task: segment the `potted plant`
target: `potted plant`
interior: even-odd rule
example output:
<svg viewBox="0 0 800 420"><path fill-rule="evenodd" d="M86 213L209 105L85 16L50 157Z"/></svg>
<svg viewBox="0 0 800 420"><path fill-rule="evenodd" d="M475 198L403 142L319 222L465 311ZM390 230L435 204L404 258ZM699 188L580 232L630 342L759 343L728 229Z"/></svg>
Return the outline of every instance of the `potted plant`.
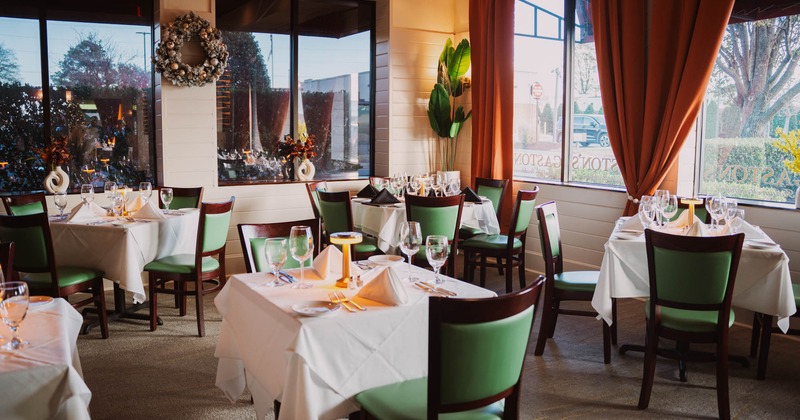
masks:
<svg viewBox="0 0 800 420"><path fill-rule="evenodd" d="M463 78L470 66L471 51L469 41L464 39L454 48L452 41L449 37L439 58L437 81L431 92L427 111L431 126L438 137L438 150L440 162L440 170L453 172L457 147L457 138L464 124L471 116L472 111L465 113L463 105L456 106L456 98L461 97L467 87Z"/></svg>

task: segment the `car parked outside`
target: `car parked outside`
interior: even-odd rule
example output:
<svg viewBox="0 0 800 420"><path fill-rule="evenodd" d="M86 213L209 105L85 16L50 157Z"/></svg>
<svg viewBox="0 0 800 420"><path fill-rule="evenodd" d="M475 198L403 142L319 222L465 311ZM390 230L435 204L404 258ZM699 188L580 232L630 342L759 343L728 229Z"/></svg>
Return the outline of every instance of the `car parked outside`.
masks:
<svg viewBox="0 0 800 420"><path fill-rule="evenodd" d="M582 141L578 144L585 147L592 144L596 144L602 147L608 147L610 144L605 120L603 115L593 114L575 114L573 118L573 133L578 134L584 134Z"/></svg>

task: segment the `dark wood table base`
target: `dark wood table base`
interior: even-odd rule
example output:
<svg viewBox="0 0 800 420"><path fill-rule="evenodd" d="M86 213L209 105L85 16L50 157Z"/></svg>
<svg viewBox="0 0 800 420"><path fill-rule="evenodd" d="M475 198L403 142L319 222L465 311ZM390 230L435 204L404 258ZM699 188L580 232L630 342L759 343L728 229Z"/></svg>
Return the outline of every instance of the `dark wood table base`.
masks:
<svg viewBox="0 0 800 420"><path fill-rule="evenodd" d="M149 314L137 312L143 309L149 309L149 305L145 303L141 303L129 306L126 305L125 291L119 287L118 283L114 283L114 309L107 312L107 317L109 322L121 319L132 319L149 321L150 317ZM81 329L81 334L87 334L93 328L99 326L99 320L84 323ZM97 313L97 308L91 307L87 307L83 309L82 314L93 313ZM163 325L162 319L157 316L157 325Z"/></svg>

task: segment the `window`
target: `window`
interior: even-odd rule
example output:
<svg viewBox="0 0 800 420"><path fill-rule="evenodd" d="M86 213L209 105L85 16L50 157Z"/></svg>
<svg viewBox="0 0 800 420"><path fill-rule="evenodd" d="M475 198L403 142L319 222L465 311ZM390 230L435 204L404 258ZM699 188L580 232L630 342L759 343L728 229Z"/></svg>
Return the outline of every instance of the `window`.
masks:
<svg viewBox="0 0 800 420"><path fill-rule="evenodd" d="M293 167L278 145L288 135L295 139L313 135L315 139L312 162L316 169L315 179L350 179L371 175L372 106L374 2L347 0L333 3L319 0L294 0L292 6L296 8L296 24L291 24L291 11L287 8L270 8L264 5L265 12L258 18L238 16L239 9L217 9L218 26L224 31L224 40L235 39L250 60L239 64L235 54L231 55L229 69L217 85L219 181L223 184L291 180ZM292 56L292 50L297 51L296 62Z"/></svg>
<svg viewBox="0 0 800 420"><path fill-rule="evenodd" d="M716 194L753 200L783 203L793 203L796 189L800 184L800 174L794 173L783 164L790 157L775 146L778 128L787 132L800 128L800 85L798 63L793 57L800 46L800 16L796 15L750 22L728 25L706 95L700 152L701 164L698 189L701 194ZM749 66L741 62L741 57L749 57L756 54L758 58Z"/></svg>
<svg viewBox="0 0 800 420"><path fill-rule="evenodd" d="M51 145L53 139L65 139L69 160L61 166L70 176L70 191L76 191L82 182L101 187L107 179L132 186L153 178L152 76L150 63L152 12L148 10L132 17L117 9L107 11L71 5L69 11L48 7L44 30L39 29L38 11L11 4L7 11L0 6L0 28L0 131L0 160L8 163L0 171L0 191L29 191L42 189L44 177L53 169L42 157L41 152ZM48 59L47 63L42 62L40 52L43 45ZM44 68L50 70L43 84ZM71 21L76 16L81 22Z"/></svg>

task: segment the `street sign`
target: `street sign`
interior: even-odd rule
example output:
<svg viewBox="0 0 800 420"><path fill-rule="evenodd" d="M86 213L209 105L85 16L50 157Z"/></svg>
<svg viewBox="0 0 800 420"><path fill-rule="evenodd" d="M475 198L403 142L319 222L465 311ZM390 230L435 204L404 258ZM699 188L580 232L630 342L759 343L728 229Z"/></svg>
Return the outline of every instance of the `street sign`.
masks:
<svg viewBox="0 0 800 420"><path fill-rule="evenodd" d="M543 89L542 85L538 82L534 82L531 86L531 94L535 99L539 99L542 97L543 93Z"/></svg>

